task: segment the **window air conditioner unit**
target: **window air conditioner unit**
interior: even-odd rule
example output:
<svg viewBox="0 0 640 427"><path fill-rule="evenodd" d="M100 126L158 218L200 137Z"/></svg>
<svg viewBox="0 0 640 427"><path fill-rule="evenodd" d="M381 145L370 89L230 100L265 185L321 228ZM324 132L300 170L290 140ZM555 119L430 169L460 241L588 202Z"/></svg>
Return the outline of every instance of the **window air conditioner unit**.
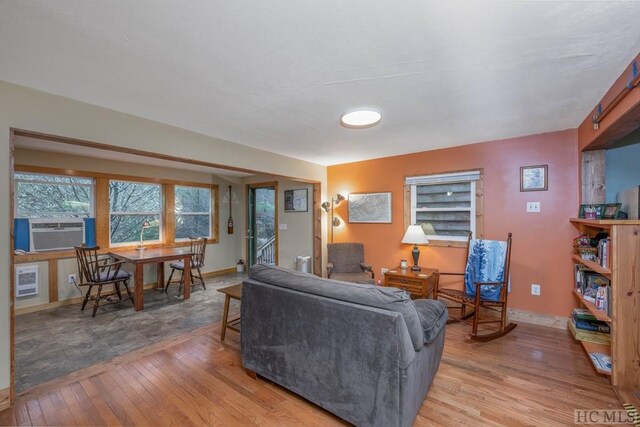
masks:
<svg viewBox="0 0 640 427"><path fill-rule="evenodd" d="M38 294L38 266L29 266L27 267L17 267L15 271L16 297L23 297Z"/></svg>
<svg viewBox="0 0 640 427"><path fill-rule="evenodd" d="M35 252L40 251L69 249L84 243L85 233L85 224L83 219L31 219L29 222L30 238L30 251Z"/></svg>

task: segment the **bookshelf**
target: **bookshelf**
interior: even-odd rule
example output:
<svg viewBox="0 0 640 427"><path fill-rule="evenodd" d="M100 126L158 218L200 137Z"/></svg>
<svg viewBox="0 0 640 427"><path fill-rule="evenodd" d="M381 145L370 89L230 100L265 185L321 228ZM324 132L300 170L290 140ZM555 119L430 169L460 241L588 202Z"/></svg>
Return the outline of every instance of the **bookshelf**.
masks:
<svg viewBox="0 0 640 427"><path fill-rule="evenodd" d="M607 322L612 322L611 318L602 310L597 309L595 305L589 301L585 300L582 295L582 294L578 292L574 288L574 294L578 300L589 312L595 316L597 320Z"/></svg>
<svg viewBox="0 0 640 427"><path fill-rule="evenodd" d="M577 255L573 255L574 262L579 263L585 266L591 270L604 276L611 280L611 269L606 268L597 263L593 261L583 259Z"/></svg>
<svg viewBox="0 0 640 427"><path fill-rule="evenodd" d="M607 345L588 342L586 341L580 341L583 348L587 354L592 353L602 353L611 356L611 347ZM600 374L608 376L611 376L611 372L605 371L595 365L593 361L589 358L596 371Z"/></svg>
<svg viewBox="0 0 640 427"><path fill-rule="evenodd" d="M611 239L611 268L604 268L595 262L583 260L577 255L573 255L573 260L610 279L611 287L611 315L607 316L603 311L596 309L595 305L583 299L582 295L574 290L574 294L581 305L592 313L597 319L608 322L611 328L611 346L580 341L586 353L595 352L610 354L612 359L611 384L622 403L630 403L638 407L640 403L638 398L640 391L640 317L637 312L640 305L640 227L640 220L590 220L573 218L569 220L579 232L592 236L601 231L606 231ZM594 366L598 373L606 374L599 370Z"/></svg>

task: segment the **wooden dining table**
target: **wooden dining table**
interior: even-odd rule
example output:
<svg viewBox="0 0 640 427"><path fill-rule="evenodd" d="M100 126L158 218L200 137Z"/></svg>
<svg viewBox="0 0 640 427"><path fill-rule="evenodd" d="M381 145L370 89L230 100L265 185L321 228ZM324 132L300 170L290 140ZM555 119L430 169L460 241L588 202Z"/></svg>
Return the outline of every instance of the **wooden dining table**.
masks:
<svg viewBox="0 0 640 427"><path fill-rule="evenodd" d="M191 258L193 254L189 248L149 248L144 250L129 249L125 250L114 250L107 253L117 259L132 263L134 267L134 305L135 311L140 311L144 309L144 293L143 268L145 264L157 264L157 288L160 289L164 286L164 261L183 260L184 264L184 300L190 299L191 277Z"/></svg>

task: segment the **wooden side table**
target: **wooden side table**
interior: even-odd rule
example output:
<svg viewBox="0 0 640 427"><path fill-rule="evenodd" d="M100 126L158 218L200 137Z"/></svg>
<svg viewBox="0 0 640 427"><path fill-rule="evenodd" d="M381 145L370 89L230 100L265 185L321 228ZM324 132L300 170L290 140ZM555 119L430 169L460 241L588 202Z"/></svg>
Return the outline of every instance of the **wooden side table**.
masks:
<svg viewBox="0 0 640 427"><path fill-rule="evenodd" d="M433 299L433 294L439 279L439 270L421 267L421 271L412 271L409 267L405 269L397 267L388 271L384 275L384 286L403 289L410 293L413 299L427 299L430 294Z"/></svg>
<svg viewBox="0 0 640 427"><path fill-rule="evenodd" d="M230 320L228 318L229 307L231 299L235 299L241 302L242 296L242 283L218 289L218 292L225 294L225 300L223 312L223 316L221 332L221 341L224 341L226 333L227 328L236 332L240 333L240 317L235 318Z"/></svg>

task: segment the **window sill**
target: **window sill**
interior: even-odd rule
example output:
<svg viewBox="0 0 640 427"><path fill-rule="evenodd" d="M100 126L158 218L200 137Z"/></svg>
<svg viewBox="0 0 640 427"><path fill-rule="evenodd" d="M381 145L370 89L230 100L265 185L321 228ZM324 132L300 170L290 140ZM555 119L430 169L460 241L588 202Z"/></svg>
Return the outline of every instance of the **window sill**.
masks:
<svg viewBox="0 0 640 427"><path fill-rule="evenodd" d="M468 242L466 240L462 241L452 240L442 240L430 239L428 244L425 246L440 247L448 247L461 248L465 248L468 246Z"/></svg>
<svg viewBox="0 0 640 427"><path fill-rule="evenodd" d="M75 250L60 250L58 251L54 251L35 253L31 254L29 253L22 255L15 255L14 258L15 264L20 264L54 260L76 258ZM186 247L190 245L190 241L183 242L167 243L166 244L160 243L144 245L148 249L164 247L165 248ZM99 250L99 254L105 254L113 250L128 250L138 248L137 244L132 245L120 246L115 246L108 248L102 248ZM219 243L217 239L208 240L207 244L214 244Z"/></svg>

